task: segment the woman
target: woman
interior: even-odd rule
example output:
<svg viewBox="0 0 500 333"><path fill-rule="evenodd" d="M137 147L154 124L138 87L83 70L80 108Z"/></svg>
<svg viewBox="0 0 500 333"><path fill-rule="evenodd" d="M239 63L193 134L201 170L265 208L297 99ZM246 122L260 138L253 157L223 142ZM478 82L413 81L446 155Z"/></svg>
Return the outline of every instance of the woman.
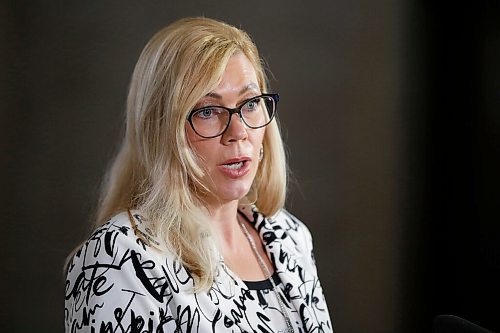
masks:
<svg viewBox="0 0 500 333"><path fill-rule="evenodd" d="M284 150L275 116L279 95L267 93L266 78L256 47L246 33L224 23L205 18L190 18L177 21L156 34L145 47L134 70L128 98L126 134L120 151L110 171L99 208L97 229L69 260L65 293L65 332L331 332L332 326L313 259L311 235L305 225L283 209L286 187L286 167Z"/></svg>

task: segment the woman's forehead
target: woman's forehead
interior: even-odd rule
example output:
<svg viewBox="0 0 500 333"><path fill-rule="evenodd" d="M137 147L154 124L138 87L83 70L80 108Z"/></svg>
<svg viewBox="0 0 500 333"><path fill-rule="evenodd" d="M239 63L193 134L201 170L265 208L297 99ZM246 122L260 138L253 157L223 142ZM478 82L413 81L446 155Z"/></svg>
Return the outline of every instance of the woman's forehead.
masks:
<svg viewBox="0 0 500 333"><path fill-rule="evenodd" d="M209 93L221 95L224 93L230 93L238 95L241 95L253 90L259 92L259 84L256 71L253 64L250 61L243 53L237 53L230 58L225 68L218 86Z"/></svg>

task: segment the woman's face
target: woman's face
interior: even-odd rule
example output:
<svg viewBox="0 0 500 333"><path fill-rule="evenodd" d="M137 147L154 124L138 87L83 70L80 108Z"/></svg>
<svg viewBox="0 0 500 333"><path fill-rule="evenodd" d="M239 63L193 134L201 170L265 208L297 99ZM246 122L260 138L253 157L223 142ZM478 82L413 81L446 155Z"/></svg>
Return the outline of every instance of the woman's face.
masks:
<svg viewBox="0 0 500 333"><path fill-rule="evenodd" d="M259 165L259 155L265 131L265 128L253 129L247 128L237 114L233 114L228 129L220 136L208 139L203 138L196 134L187 122L186 126L187 136L192 148L199 157L206 174L203 183L211 190L206 199L210 205L223 204L243 198L250 190ZM205 96L196 104L195 109L207 106L224 106L230 108L234 108L242 104L246 100L261 94L256 74L253 66L243 53L237 53L231 57L223 74L222 79L217 88Z"/></svg>

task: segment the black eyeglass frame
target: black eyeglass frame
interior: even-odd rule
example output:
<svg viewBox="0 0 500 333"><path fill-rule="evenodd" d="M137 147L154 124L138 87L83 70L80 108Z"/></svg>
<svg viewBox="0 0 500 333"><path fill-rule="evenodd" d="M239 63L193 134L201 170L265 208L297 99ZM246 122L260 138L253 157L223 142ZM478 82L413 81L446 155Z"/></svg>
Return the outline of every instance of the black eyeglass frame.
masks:
<svg viewBox="0 0 500 333"><path fill-rule="evenodd" d="M208 139L217 137L223 135L228 129L232 119L233 114L238 114L239 117L248 128L255 129L261 128L267 126L274 118L277 112L277 107L279 100L279 94L260 94L262 95L255 96L244 101L236 108L230 108L218 105L213 105L207 106L193 110L188 115L187 119L195 133L201 137ZM203 110L210 108L221 108L227 110L229 113L228 121L225 128L220 132L222 133L212 136L206 136L202 135L196 130L194 125L192 121L192 116L196 113ZM253 100L262 97L271 97L274 101L274 111L268 122L266 124L258 126L250 126L245 120L241 113L241 108L249 102Z"/></svg>

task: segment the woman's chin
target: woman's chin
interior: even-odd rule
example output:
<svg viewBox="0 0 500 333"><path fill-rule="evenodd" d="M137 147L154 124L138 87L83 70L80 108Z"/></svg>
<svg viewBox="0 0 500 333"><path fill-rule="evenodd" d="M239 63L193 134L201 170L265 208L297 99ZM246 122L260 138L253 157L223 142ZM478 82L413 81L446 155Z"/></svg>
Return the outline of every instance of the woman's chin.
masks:
<svg viewBox="0 0 500 333"><path fill-rule="evenodd" d="M232 186L227 188L219 188L212 192L213 196L214 202L218 202L222 204L231 202L235 201L239 201L247 195L250 190L250 186L238 186L236 187Z"/></svg>

